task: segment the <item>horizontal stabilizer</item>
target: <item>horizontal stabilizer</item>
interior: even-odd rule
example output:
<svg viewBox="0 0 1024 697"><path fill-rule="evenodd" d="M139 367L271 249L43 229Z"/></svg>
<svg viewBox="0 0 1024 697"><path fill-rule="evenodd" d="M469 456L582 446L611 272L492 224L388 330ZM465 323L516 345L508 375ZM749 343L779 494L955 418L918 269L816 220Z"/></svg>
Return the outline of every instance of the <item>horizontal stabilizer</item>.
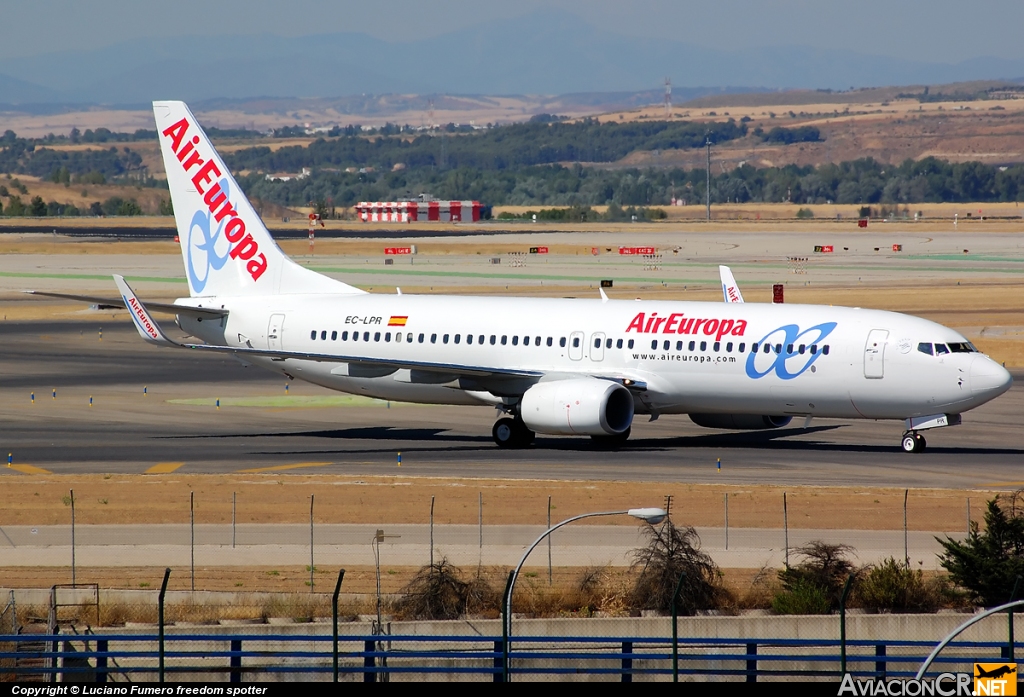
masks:
<svg viewBox="0 0 1024 697"><path fill-rule="evenodd" d="M228 310L221 309L184 306L171 303L147 302L146 307L148 311L176 314L181 314L208 319L218 319L228 315ZM84 302L97 305L101 307L114 307L119 308L125 304L123 298L117 298L57 293L30 290L25 292L29 294Z"/></svg>

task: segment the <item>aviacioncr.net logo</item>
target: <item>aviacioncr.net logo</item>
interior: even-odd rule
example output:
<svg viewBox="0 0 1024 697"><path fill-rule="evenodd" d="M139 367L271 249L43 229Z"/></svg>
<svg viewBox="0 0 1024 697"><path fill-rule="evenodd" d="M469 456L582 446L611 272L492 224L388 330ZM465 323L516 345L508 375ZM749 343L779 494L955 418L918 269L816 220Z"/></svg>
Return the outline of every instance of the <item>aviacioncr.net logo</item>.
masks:
<svg viewBox="0 0 1024 697"><path fill-rule="evenodd" d="M230 243L222 234L227 218L220 223L214 232L211 228L215 222L212 213L205 209L196 210L190 224L187 247L187 268L190 284L194 292L201 293L208 281L211 271L217 271L224 267L229 257ZM227 178L219 180L220 189L229 197L229 186Z"/></svg>
<svg viewBox="0 0 1024 697"><path fill-rule="evenodd" d="M826 322L801 331L798 325L786 325L770 332L758 342L758 351L750 353L745 366L746 374L753 379L759 379L773 372L781 379L788 380L794 379L806 371L822 356L821 343L838 325L834 322ZM804 352L800 352L799 345L804 345ZM817 350L812 353L811 346L816 346Z"/></svg>

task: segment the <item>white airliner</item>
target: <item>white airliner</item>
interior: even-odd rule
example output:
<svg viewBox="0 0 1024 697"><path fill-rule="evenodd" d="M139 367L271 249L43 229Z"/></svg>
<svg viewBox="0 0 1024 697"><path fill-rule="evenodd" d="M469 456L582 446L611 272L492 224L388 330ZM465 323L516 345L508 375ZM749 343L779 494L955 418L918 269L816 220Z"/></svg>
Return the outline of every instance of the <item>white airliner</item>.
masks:
<svg viewBox="0 0 1024 697"><path fill-rule="evenodd" d="M988 402L1011 387L1011 375L957 332L927 320L892 312L827 306L742 303L730 272L723 286L727 303L613 300L607 298L575 299L370 294L297 265L279 249L184 102L154 102L154 111L191 296L168 304L142 304L120 276L114 277L142 338L157 345L232 354L242 361L339 391L397 401L496 407L500 414L491 432L499 447L526 447L536 434L585 435L611 445L626 441L635 415L687 414L699 426L728 429L771 429L786 426L796 416L809 425L811 417L905 421L902 449L916 453L926 446L920 431L961 423L961 413ZM173 312L180 328L202 342L179 343L167 337L149 311ZM110 300L80 296L60 296L105 302Z"/></svg>

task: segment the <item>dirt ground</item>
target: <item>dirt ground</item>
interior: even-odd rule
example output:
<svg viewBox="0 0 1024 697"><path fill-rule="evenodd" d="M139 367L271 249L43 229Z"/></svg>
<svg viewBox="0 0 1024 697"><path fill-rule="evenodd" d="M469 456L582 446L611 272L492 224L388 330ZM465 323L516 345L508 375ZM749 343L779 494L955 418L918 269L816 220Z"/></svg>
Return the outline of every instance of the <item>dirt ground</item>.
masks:
<svg viewBox="0 0 1024 697"><path fill-rule="evenodd" d="M396 466L395 475L371 477L279 474L186 475L182 474L127 475L68 475L36 474L6 478L0 492L0 525L57 525L70 523L70 490L74 490L77 524L140 524L189 522L189 494L194 491L196 524L230 524L233 492L237 500L237 523L308 523L310 494L316 494L315 523L427 524L431 497L435 497L435 524L478 524L478 497L482 495L484 525L545 523L549 495L553 503L552 517L559 519L594 510L613 510L636 506L662 506L670 494L675 523L697 526L722 526L725 494L729 496L729 526L741 528L781 528L783 524L783 494L785 490L790 528L886 530L902 529L904 489L744 486L726 486L619 481L577 481L403 477ZM967 498L971 498L975 519L980 519L984 504L995 492L972 490L913 489L908 496L908 523L910 530L963 530ZM601 522L628 525L636 524L625 517ZM372 521L365 518L368 510L374 513Z"/></svg>

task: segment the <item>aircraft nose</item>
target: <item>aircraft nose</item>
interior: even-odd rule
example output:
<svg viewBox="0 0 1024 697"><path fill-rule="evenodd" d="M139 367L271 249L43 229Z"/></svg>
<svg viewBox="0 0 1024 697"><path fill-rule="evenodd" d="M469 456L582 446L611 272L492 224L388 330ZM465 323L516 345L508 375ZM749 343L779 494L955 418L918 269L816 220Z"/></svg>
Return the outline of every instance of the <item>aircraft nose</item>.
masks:
<svg viewBox="0 0 1024 697"><path fill-rule="evenodd" d="M1008 390L1012 383L1012 378L1009 372L996 362L986 357L979 356L972 362L970 370L970 384L971 390L975 395L994 397Z"/></svg>

